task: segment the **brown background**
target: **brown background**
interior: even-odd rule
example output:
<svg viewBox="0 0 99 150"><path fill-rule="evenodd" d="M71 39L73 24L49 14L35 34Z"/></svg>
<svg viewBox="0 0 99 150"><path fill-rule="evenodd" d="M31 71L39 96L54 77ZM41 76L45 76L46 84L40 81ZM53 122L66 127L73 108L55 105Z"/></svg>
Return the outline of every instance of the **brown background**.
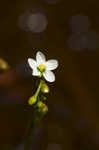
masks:
<svg viewBox="0 0 99 150"><path fill-rule="evenodd" d="M71 28L69 22L70 17L77 14L87 15L91 23L91 26L89 30L93 30L98 34L99 26L99 6L98 1L80 0L82 1L74 0L76 1L71 0L67 1L63 0L55 5L49 5L43 0L28 1L24 0L18 1L20 0L12 1L13 0L5 1L6 0L0 2L0 56L6 60L10 64L11 68L14 68L16 64L19 64L30 56L32 56L39 48L50 58L54 58L58 59L60 64L58 69L56 72L56 82L50 85L52 91L48 98L49 112L46 118L43 122L44 134L43 133L42 149L45 149L47 144L53 141L62 145L63 149L74 150L82 150L88 149L92 150L99 149L99 112L98 108L99 102L98 103L99 97L99 48L92 50L85 49L80 52L71 50L67 43L68 39L71 34ZM27 105L22 104L31 96L34 82L32 78L23 81L22 77L16 81L15 73L14 75L12 72L11 77L9 75L4 78L6 84L6 80L10 79L7 87L1 85L1 90L5 96L8 94L9 99L5 98L8 104L1 104L0 109L0 149L8 150L8 147L18 144L21 140L24 135L29 115L29 109L27 109ZM45 13L49 22L47 29L43 33L35 34L21 30L18 25L18 20L19 16L27 10L31 11L34 7L35 6L37 10ZM60 118L55 113L55 108L59 109L58 108L65 111ZM54 136L49 135L50 132L53 132ZM59 130L61 130L59 135L56 134ZM0 99L2 101L3 99L3 95ZM14 100L16 96L15 105ZM56 139L52 139L53 136Z"/></svg>

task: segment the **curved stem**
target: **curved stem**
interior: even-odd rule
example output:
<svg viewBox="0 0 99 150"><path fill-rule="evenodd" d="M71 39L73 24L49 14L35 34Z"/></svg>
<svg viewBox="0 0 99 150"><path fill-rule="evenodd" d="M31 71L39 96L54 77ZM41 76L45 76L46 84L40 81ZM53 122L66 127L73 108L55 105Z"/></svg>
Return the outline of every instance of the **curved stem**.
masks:
<svg viewBox="0 0 99 150"><path fill-rule="evenodd" d="M39 122L43 117L45 114L41 112L38 111L38 108L34 108L34 112L30 122L30 125L28 133L25 141L25 145L24 150L30 150L32 143L32 139L34 131L37 126ZM35 94L33 95L37 98L38 97L42 84L42 80L41 78L39 85Z"/></svg>
<svg viewBox="0 0 99 150"><path fill-rule="evenodd" d="M35 108L34 113L34 114L31 119L30 123L30 127L26 138L25 141L25 145L24 150L30 150L31 149L33 136L35 129L38 125L39 123L45 115L47 113L39 112L37 108Z"/></svg>
<svg viewBox="0 0 99 150"><path fill-rule="evenodd" d="M40 80L40 82L36 92L35 95L36 99L38 97L42 84L42 80Z"/></svg>

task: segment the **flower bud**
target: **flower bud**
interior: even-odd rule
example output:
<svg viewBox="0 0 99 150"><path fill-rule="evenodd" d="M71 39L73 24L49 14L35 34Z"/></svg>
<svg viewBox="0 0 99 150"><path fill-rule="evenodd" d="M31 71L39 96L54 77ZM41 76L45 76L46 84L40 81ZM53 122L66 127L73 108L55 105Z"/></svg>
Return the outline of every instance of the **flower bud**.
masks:
<svg viewBox="0 0 99 150"><path fill-rule="evenodd" d="M36 102L37 98L35 95L31 97L30 97L28 101L28 104L31 105L32 105Z"/></svg>
<svg viewBox="0 0 99 150"><path fill-rule="evenodd" d="M43 102L44 101L47 99L44 95L41 95L40 98Z"/></svg>
<svg viewBox="0 0 99 150"><path fill-rule="evenodd" d="M45 93L49 93L50 90L49 89L48 85L43 81L42 80L41 92Z"/></svg>
<svg viewBox="0 0 99 150"><path fill-rule="evenodd" d="M46 104L43 104L42 113L45 114L48 112L48 108Z"/></svg>
<svg viewBox="0 0 99 150"><path fill-rule="evenodd" d="M37 104L38 107L41 108L43 107L43 102L39 101Z"/></svg>

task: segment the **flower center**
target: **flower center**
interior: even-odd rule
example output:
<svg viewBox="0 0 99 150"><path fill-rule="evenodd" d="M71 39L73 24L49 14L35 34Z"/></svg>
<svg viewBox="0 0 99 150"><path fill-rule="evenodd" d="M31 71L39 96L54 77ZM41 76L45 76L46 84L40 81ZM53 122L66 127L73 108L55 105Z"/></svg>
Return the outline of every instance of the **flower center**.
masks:
<svg viewBox="0 0 99 150"><path fill-rule="evenodd" d="M43 64L41 64L38 66L38 70L42 73L45 72L46 68Z"/></svg>

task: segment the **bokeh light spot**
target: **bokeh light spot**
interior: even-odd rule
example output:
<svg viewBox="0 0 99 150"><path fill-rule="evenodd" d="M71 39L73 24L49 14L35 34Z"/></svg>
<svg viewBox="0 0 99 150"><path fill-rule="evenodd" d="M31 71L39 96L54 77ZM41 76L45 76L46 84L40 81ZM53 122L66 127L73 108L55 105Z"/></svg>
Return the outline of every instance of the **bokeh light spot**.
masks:
<svg viewBox="0 0 99 150"><path fill-rule="evenodd" d="M28 17L27 21L27 25L30 31L37 33L42 32L46 29L47 25L48 24L47 19L45 15L40 13L34 13L36 14L32 14Z"/></svg>
<svg viewBox="0 0 99 150"><path fill-rule="evenodd" d="M68 42L70 48L72 48L74 50L80 51L86 49L91 50L99 48L99 35L95 32L91 31L93 32L89 32L78 34L73 34L70 38Z"/></svg>
<svg viewBox="0 0 99 150"><path fill-rule="evenodd" d="M76 16L72 16L70 20L71 28L72 28L72 32L76 33L74 32L78 33L83 32L88 32L88 28L90 24L88 18L88 16L78 15L74 15Z"/></svg>
<svg viewBox="0 0 99 150"><path fill-rule="evenodd" d="M19 17L19 26L22 30L27 31L29 31L33 33L39 33L44 31L45 30L46 30L48 23L47 18L44 14L39 12L34 12L36 13L24 14L23 15Z"/></svg>

